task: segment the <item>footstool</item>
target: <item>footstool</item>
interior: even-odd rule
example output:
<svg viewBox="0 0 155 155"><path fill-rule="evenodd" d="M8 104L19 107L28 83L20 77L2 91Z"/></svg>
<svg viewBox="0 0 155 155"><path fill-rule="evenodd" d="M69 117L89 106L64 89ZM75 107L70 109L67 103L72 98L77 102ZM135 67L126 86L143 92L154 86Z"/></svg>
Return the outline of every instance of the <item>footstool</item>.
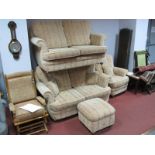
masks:
<svg viewBox="0 0 155 155"><path fill-rule="evenodd" d="M78 117L81 122L93 133L95 133L97 131L107 127L113 125L115 121L115 110L110 104L103 100L99 98L95 98L93 99L87 100L79 103L77 107L78 109Z"/></svg>

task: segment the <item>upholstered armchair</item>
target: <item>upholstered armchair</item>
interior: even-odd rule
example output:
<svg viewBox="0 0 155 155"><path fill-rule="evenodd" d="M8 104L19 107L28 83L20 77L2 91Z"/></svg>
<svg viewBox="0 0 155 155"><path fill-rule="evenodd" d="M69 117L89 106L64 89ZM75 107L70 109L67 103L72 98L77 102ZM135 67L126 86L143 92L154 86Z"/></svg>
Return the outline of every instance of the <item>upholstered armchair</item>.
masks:
<svg viewBox="0 0 155 155"><path fill-rule="evenodd" d="M61 71L53 72L48 73L44 71L39 67L37 67L35 72L36 84L38 90L41 94L47 101L47 109L52 119L57 120L61 119L77 114L77 104L85 100L97 97L103 98L104 100L108 101L110 94L111 90L108 86L109 78L106 77L95 72L86 72L89 70L88 67L82 67L74 69L65 70Z"/></svg>
<svg viewBox="0 0 155 155"><path fill-rule="evenodd" d="M127 90L127 88L129 80L128 76L125 75L129 72L127 71L129 70L117 67L114 66L113 63L112 57L110 55L106 54L101 64L96 64L95 67L96 71L100 74L102 74L106 75L109 79L109 86L111 89L111 96L114 96Z"/></svg>
<svg viewBox="0 0 155 155"><path fill-rule="evenodd" d="M48 131L46 124L46 119L48 115L45 109L46 103L44 99L42 97L38 96L37 95L33 74L32 72L19 72L21 73L16 73L9 75L6 76L7 90L8 91L9 105L10 110L12 113L13 119L13 123L17 130L18 134L34 134L43 131ZM41 108L34 112L21 108L26 105L27 105L29 104L40 107Z"/></svg>

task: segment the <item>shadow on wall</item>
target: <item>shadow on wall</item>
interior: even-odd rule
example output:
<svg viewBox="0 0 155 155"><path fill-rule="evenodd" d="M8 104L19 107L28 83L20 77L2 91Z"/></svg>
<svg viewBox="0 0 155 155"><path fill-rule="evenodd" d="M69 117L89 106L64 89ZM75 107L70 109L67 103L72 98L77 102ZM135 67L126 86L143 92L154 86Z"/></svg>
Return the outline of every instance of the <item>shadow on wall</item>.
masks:
<svg viewBox="0 0 155 155"><path fill-rule="evenodd" d="M3 94L3 98L6 99L7 99L7 92L5 83L5 79L2 66L1 55L0 56L0 90Z"/></svg>

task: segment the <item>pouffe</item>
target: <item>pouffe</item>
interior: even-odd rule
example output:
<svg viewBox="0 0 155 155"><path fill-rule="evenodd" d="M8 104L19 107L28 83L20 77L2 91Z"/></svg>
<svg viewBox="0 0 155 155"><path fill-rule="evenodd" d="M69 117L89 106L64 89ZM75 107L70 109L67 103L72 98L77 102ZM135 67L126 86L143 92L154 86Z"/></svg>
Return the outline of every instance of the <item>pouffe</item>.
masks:
<svg viewBox="0 0 155 155"><path fill-rule="evenodd" d="M110 104L103 100L99 98L95 98L93 99L87 100L79 103L77 107L78 109L78 117L81 122L93 133L94 133L99 130L103 129L114 124L115 120L115 109Z"/></svg>

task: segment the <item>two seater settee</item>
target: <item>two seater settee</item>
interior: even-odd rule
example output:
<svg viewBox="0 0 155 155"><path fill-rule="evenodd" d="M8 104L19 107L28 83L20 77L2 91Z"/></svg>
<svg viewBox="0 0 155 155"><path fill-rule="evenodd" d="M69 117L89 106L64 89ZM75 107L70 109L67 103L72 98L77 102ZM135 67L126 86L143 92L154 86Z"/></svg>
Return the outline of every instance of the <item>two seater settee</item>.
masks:
<svg viewBox="0 0 155 155"><path fill-rule="evenodd" d="M99 63L104 55L108 47L104 46L104 42L105 38L104 35L94 34L93 35L90 31L90 27L88 22L84 20L33 20L30 26L29 31L31 42L34 46L33 50L35 51L35 56L38 64L41 68L47 72L62 70L66 69L79 67L83 66L87 66L92 64Z"/></svg>
<svg viewBox="0 0 155 155"><path fill-rule="evenodd" d="M48 73L43 71L40 67L37 67L35 72L36 84L37 88L42 95L47 101L47 109L52 119L57 120L65 118L78 113L77 107L78 103L79 103L86 100L98 97L103 99L106 101L108 101L111 91L110 87L108 87L109 78L105 77L102 75L100 75L95 72L90 72L90 67L86 66L84 67L77 68L75 69L71 69L53 72Z"/></svg>

